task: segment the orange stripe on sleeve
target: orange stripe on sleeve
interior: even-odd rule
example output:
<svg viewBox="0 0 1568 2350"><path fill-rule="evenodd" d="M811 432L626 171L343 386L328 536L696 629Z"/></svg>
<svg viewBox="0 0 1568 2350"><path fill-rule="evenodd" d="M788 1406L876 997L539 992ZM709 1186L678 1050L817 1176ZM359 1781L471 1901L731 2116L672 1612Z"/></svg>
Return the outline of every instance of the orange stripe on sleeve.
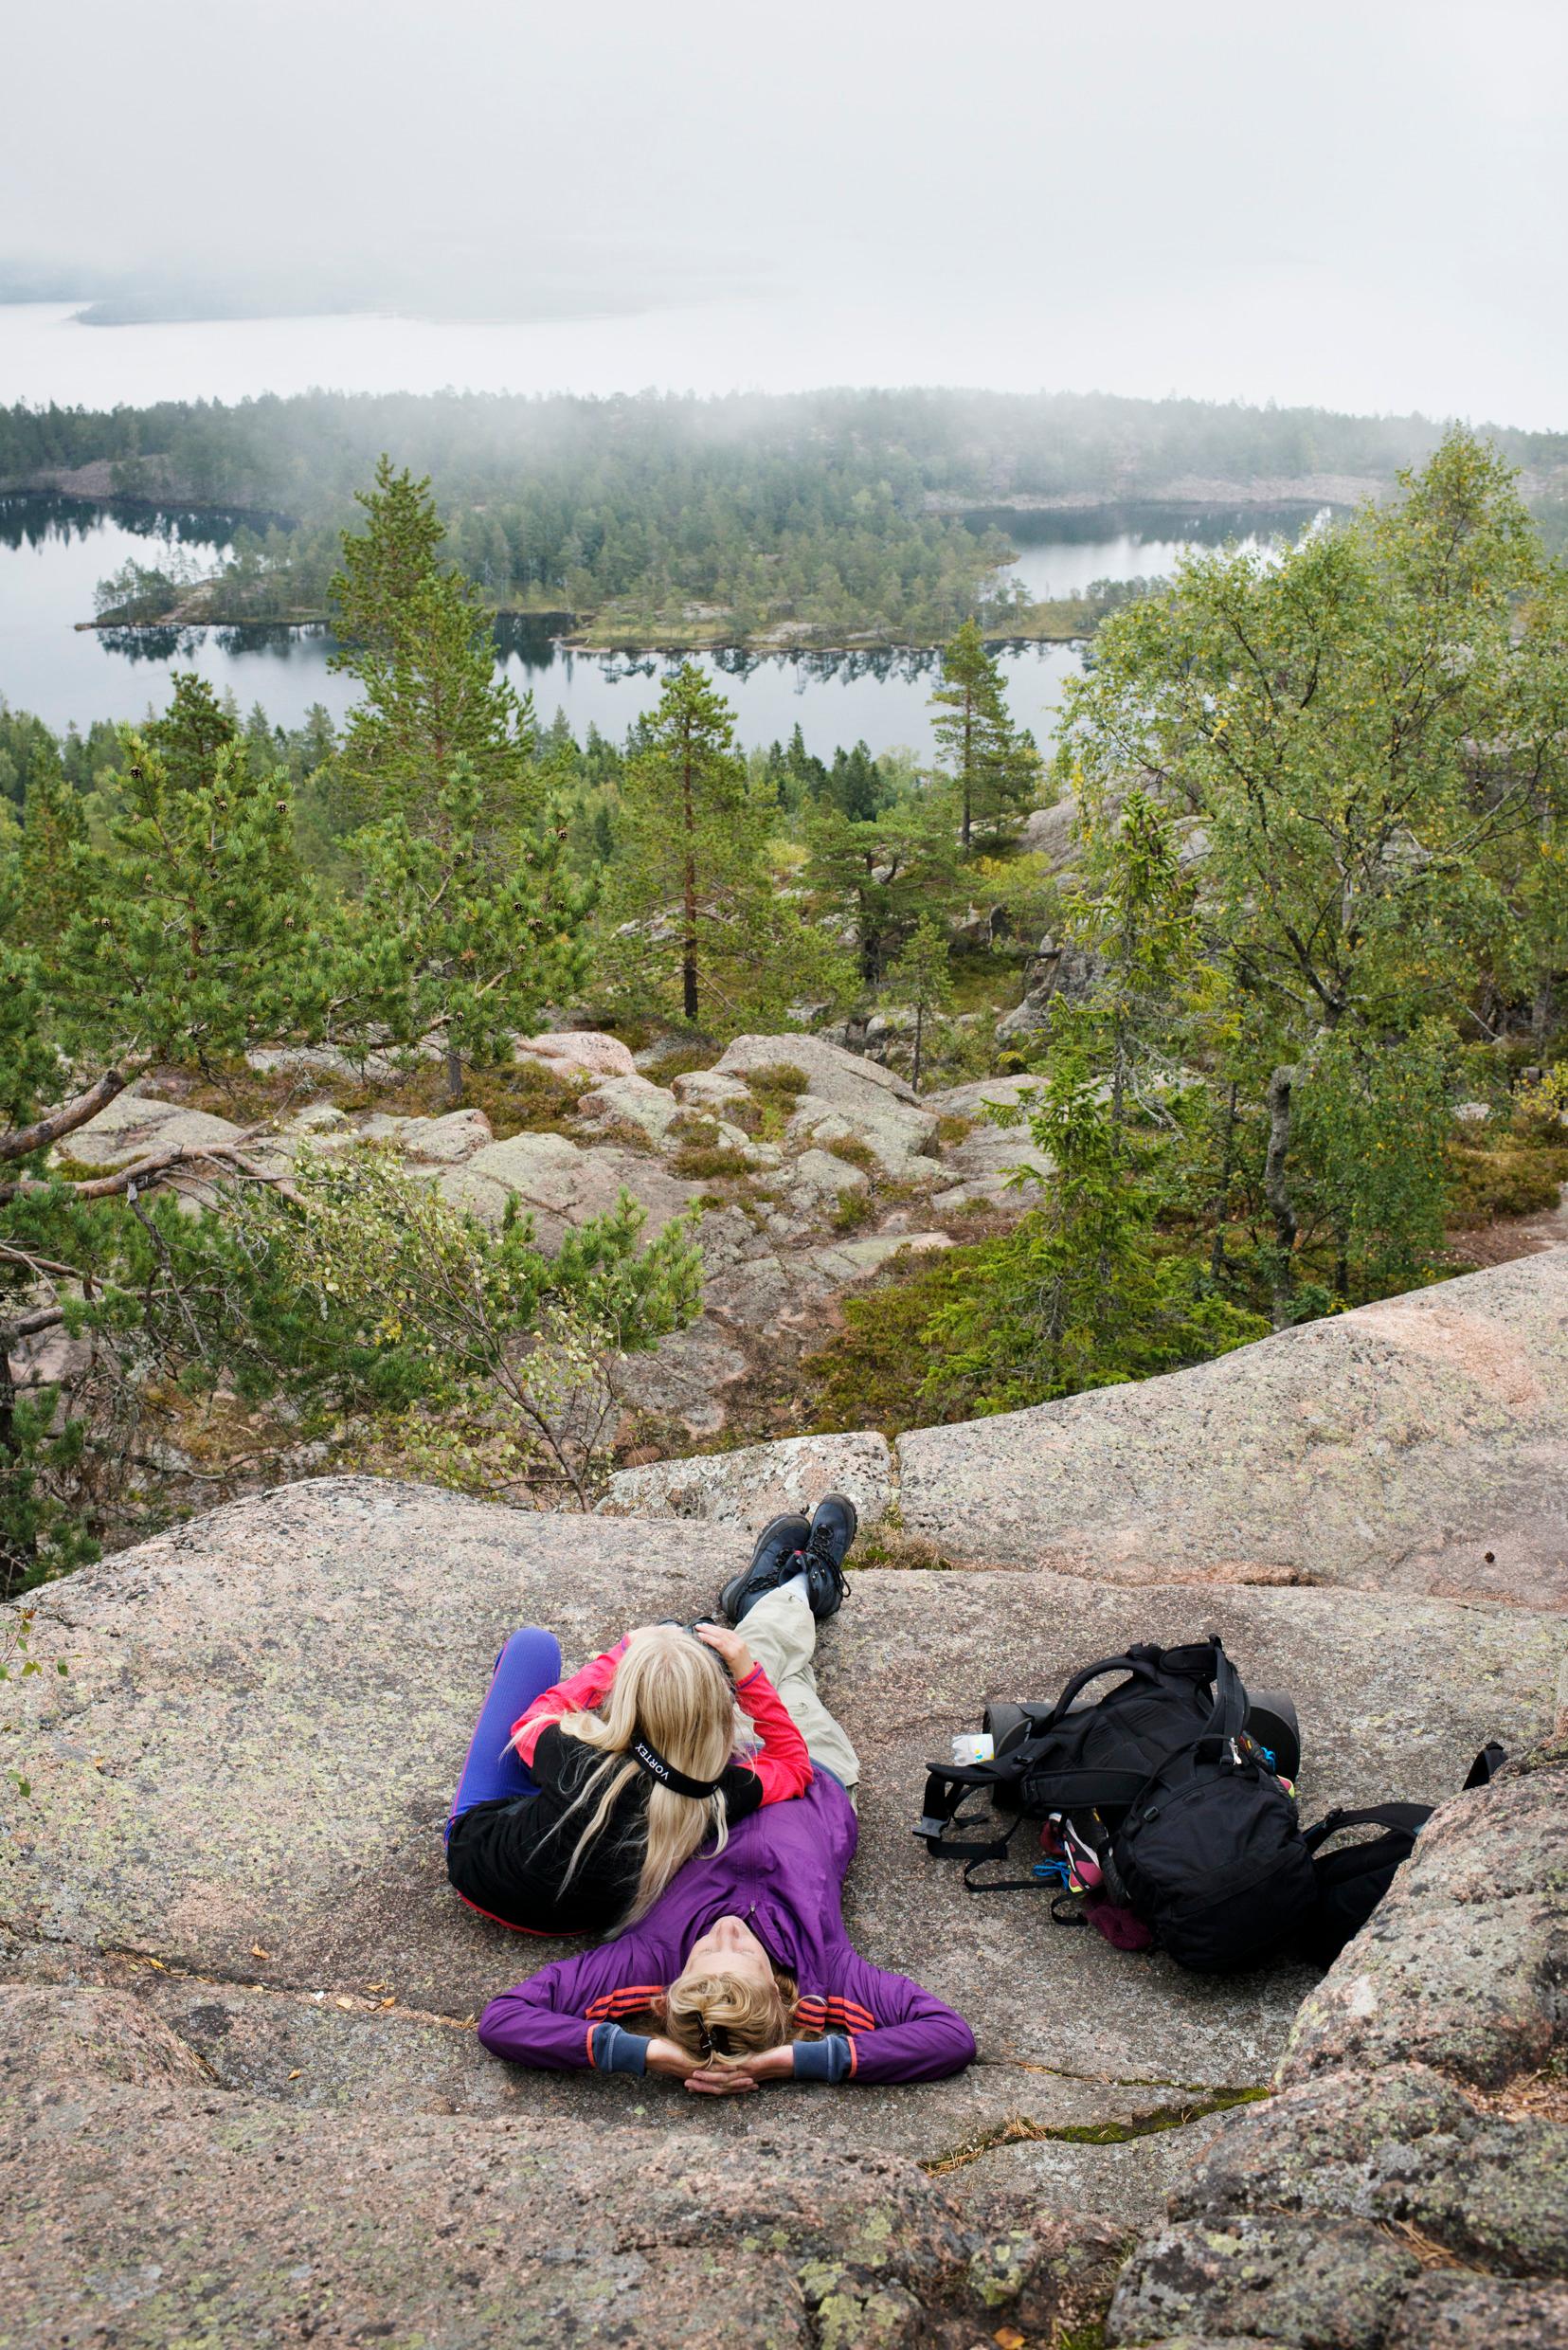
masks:
<svg viewBox="0 0 1568 2350"><path fill-rule="evenodd" d="M660 1983L628 1987L600 1995L589 2002L586 2012L591 2019L604 2020L615 2015L646 2006L652 1998L662 1996L666 1987Z"/></svg>
<svg viewBox="0 0 1568 2350"><path fill-rule="evenodd" d="M876 2029L876 2020L871 2012L858 2003L834 1995L821 2003L825 2013L832 2017L867 2031Z"/></svg>

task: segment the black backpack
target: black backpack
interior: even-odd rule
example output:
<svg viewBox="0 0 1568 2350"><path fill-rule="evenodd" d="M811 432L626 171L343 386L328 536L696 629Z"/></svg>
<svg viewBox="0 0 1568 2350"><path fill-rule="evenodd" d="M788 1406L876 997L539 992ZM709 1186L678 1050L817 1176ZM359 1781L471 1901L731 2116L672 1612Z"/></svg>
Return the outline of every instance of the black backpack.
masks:
<svg viewBox="0 0 1568 2350"><path fill-rule="evenodd" d="M1335 1810L1306 1832L1304 1840L1312 1857L1318 1902L1298 1944L1301 1954L1323 1967L1332 1963L1354 1935L1366 1924L1389 1889L1397 1871L1412 1853L1419 1832L1433 1815L1433 1806L1392 1802L1355 1810ZM1505 1759L1504 1747L1491 1742L1477 1756L1464 1782L1466 1791L1487 1783ZM1341 1832L1361 1827L1379 1827L1383 1834L1333 1851L1325 1849Z"/></svg>
<svg viewBox="0 0 1568 2350"><path fill-rule="evenodd" d="M996 1708L989 1718L1000 1751L988 1763L928 1767L923 1817L915 1829L933 1856L964 1859L969 1890L1002 1890L1036 1882L1030 1877L979 1885L975 1868L1006 1854L1018 1818L999 1837L983 1842L948 1839L947 1827L972 1824L959 1808L969 1791L988 1791L997 1809L1037 1819L1059 1815L1095 1853L1108 1899L1133 1909L1177 1963L1199 1972L1226 1972L1252 1966L1308 1933L1318 1899L1311 1856L1273 1757L1247 1727L1248 1693L1216 1635L1205 1641L1169 1649L1143 1644L1075 1673L1053 1707ZM1127 1676L1091 1706L1073 1703L1091 1682L1110 1672Z"/></svg>

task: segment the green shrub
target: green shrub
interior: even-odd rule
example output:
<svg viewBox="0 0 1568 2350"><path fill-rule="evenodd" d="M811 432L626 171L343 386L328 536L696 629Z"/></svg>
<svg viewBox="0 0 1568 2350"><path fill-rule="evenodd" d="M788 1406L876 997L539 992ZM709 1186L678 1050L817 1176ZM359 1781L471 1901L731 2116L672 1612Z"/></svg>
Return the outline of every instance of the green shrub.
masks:
<svg viewBox="0 0 1568 2350"><path fill-rule="evenodd" d="M743 1081L755 1097L761 1100L792 1100L809 1091L809 1077L795 1064L780 1063L741 1073Z"/></svg>
<svg viewBox="0 0 1568 2350"><path fill-rule="evenodd" d="M772 1141L782 1134L801 1097L808 1089L809 1080L805 1073L793 1064L780 1064L742 1073L743 1080L752 1097L758 1115L757 1134L763 1139Z"/></svg>
<svg viewBox="0 0 1568 2350"><path fill-rule="evenodd" d="M689 1143L682 1146L670 1160L671 1170L679 1177L694 1180L711 1180L748 1176L751 1171L748 1160L737 1148L715 1141L712 1144Z"/></svg>
<svg viewBox="0 0 1568 2350"><path fill-rule="evenodd" d="M982 1244L905 1258L874 1288L843 1303L843 1329L826 1348L802 1360L801 1369L810 1415L807 1424L815 1433L873 1425L888 1436L944 1418L942 1411L922 1401L920 1391L930 1364L925 1330L936 1311L961 1294L979 1275Z"/></svg>
<svg viewBox="0 0 1568 2350"><path fill-rule="evenodd" d="M1535 1148L1511 1141L1488 1148L1454 1143L1448 1151L1451 1220L1464 1227L1482 1225L1502 1217L1530 1215L1556 1207L1561 1184L1568 1180L1568 1144Z"/></svg>
<svg viewBox="0 0 1568 2350"><path fill-rule="evenodd" d="M661 1051L648 1072L653 1080L662 1086L668 1087L677 1076L708 1071L720 1057L724 1048L719 1042L700 1037L672 1041L669 1051Z"/></svg>
<svg viewBox="0 0 1568 2350"><path fill-rule="evenodd" d="M838 1193L837 1205L830 1220L833 1230L841 1233L850 1233L874 1220L878 1213L878 1203L868 1190L848 1188Z"/></svg>
<svg viewBox="0 0 1568 2350"><path fill-rule="evenodd" d="M684 1112L671 1122L670 1134L679 1146L671 1161L672 1170L679 1176L700 1180L748 1175L750 1164L741 1149L723 1139L718 1122L703 1113Z"/></svg>
<svg viewBox="0 0 1568 2350"><path fill-rule="evenodd" d="M830 1154L870 1175L875 1175L880 1164L870 1147L859 1137L846 1136L829 1141L823 1146Z"/></svg>

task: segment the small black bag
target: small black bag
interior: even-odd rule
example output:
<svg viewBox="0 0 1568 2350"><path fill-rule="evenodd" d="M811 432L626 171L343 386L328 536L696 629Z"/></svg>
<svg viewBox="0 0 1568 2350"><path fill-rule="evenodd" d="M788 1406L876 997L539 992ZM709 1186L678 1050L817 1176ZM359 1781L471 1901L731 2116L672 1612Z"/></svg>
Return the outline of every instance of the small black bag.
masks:
<svg viewBox="0 0 1568 2350"><path fill-rule="evenodd" d="M1063 1817L1095 1852L1108 1898L1135 1911L1176 1962L1199 1972L1231 1971L1253 1965L1306 1931L1317 1902L1311 1863L1293 1803L1260 1744L1247 1733L1248 1693L1217 1636L1171 1650L1144 1644L1074 1674L1052 1708L995 1708L990 1721L1002 1750L987 1764L929 1768L920 1834L933 1856L963 1858L969 1890L1002 1890L1032 1884L1031 1877L977 1885L973 1870L1006 1853L1018 1821L1000 1837L984 1843L946 1840L948 1823L970 1824L958 1808L970 1789L988 1791L997 1808L1031 1817ZM1092 1681L1113 1672L1128 1676L1090 1707L1073 1703Z"/></svg>
<svg viewBox="0 0 1568 2350"><path fill-rule="evenodd" d="M1397 1871L1413 1852L1419 1832L1433 1816L1433 1806L1392 1802L1355 1810L1335 1810L1305 1833L1304 1842L1310 1853L1317 1891L1316 1907L1299 1943L1302 1956L1328 1967L1353 1937L1366 1924L1388 1890ZM1464 1782L1467 1791L1488 1782L1505 1759L1503 1747L1493 1742L1479 1753ZM1385 1830L1382 1835L1329 1852L1324 1848L1343 1830L1372 1825Z"/></svg>

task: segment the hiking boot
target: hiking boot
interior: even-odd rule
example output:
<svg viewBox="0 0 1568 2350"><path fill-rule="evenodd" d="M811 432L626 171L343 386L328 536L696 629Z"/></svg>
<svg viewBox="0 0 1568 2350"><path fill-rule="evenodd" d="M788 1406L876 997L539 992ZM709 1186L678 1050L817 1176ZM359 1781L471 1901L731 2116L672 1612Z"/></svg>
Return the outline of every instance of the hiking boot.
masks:
<svg viewBox="0 0 1568 2350"><path fill-rule="evenodd" d="M829 1494L816 1507L805 1549L808 1597L813 1615L820 1622L833 1617L841 1605L847 1587L842 1566L857 1529L857 1515L852 1501L840 1494Z"/></svg>
<svg viewBox="0 0 1568 2350"><path fill-rule="evenodd" d="M723 1587L718 1603L720 1617L737 1626L755 1602L805 1567L802 1557L812 1533L810 1522L800 1513L784 1513L773 1518L759 1536L749 1565Z"/></svg>

